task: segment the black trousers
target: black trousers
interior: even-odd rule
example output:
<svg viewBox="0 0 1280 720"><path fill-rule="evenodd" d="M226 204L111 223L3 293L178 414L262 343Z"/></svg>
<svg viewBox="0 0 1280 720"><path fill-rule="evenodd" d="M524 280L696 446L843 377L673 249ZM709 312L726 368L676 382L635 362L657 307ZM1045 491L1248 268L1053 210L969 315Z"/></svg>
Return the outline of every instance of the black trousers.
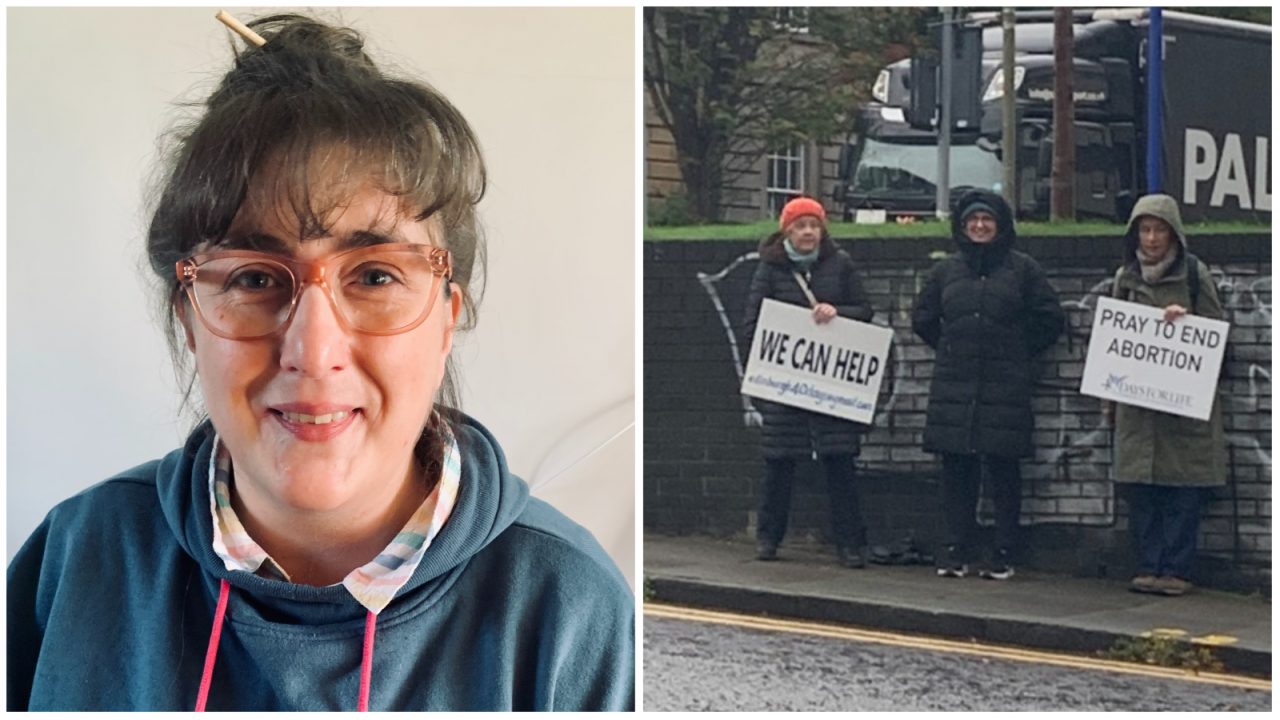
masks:
<svg viewBox="0 0 1280 720"><path fill-rule="evenodd" d="M963 455L942 453L942 502L946 525L945 544L954 547L959 558L966 561L973 560L978 528L976 516L984 464L995 509L996 548L1012 553L1018 545L1018 526L1021 504L1021 480L1019 459L987 455Z"/></svg>
<svg viewBox="0 0 1280 720"><path fill-rule="evenodd" d="M838 547L855 549L866 545L866 529L863 522L855 476L854 456L845 454L820 457L827 479L833 538ZM785 458L765 460L766 468L758 515L757 539L778 546L786 534L791 502L792 489L797 460Z"/></svg>
<svg viewBox="0 0 1280 720"><path fill-rule="evenodd" d="M1199 523L1204 492L1200 487L1175 487L1126 483L1125 498L1129 507L1129 522L1137 560L1136 575L1172 576L1189 581L1196 550Z"/></svg>

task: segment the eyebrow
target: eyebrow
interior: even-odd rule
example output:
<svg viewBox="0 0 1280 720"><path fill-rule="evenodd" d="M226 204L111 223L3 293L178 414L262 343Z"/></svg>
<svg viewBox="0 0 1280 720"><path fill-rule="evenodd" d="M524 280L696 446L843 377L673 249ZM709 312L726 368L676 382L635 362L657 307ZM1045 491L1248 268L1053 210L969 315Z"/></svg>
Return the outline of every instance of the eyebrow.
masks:
<svg viewBox="0 0 1280 720"><path fill-rule="evenodd" d="M237 250L250 250L288 255L293 255L297 246L268 233L252 232L227 237L217 244L220 249ZM340 239L335 250L340 251L393 243L405 243L410 242L395 231L387 233L370 230L357 230Z"/></svg>

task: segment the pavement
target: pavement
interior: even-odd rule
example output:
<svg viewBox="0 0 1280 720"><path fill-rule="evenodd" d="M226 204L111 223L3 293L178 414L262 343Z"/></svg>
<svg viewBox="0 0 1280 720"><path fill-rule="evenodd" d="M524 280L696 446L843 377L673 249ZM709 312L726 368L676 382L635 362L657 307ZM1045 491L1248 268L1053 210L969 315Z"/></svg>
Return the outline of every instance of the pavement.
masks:
<svg viewBox="0 0 1280 720"><path fill-rule="evenodd" d="M1093 655L1112 647L1119 639L1164 633L1209 646L1228 671L1266 677L1271 676L1271 614L1270 599L1198 588L1179 598L1130 593L1124 581L1065 576L1019 569L1009 581L939 578L932 567L870 565L864 570L849 570L836 564L834 554L813 549L783 546L775 563L754 560L754 542L693 536L646 535L644 541L644 573L653 601L831 623L874 629L1054 651Z"/></svg>

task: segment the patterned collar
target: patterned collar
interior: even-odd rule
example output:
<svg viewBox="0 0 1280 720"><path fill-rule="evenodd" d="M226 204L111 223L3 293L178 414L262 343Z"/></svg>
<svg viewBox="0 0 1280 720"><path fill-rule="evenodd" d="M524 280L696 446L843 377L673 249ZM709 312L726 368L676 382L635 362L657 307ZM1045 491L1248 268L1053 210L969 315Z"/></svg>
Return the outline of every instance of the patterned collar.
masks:
<svg viewBox="0 0 1280 720"><path fill-rule="evenodd" d="M407 582L424 556L426 550L450 516L456 500L460 479L460 456L456 441L445 422L436 422L435 426L444 429L444 446L441 479L401 531L377 557L349 574L340 582L363 607L376 614L386 607L399 589ZM288 575L247 533L237 517L230 502L233 473L230 454L215 434L215 450L210 459L209 485L213 530L212 547L229 571L244 571L269 579L291 582Z"/></svg>

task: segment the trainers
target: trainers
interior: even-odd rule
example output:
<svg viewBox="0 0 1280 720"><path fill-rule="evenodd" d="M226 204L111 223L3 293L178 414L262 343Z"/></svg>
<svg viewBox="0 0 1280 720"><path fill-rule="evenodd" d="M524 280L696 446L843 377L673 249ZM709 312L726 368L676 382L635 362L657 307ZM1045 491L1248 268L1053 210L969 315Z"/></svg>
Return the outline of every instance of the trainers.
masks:
<svg viewBox="0 0 1280 720"><path fill-rule="evenodd" d="M1152 575L1140 575L1133 578L1129 585L1130 591L1134 592L1150 594L1160 594L1161 592L1157 584L1158 580L1156 576Z"/></svg>
<svg viewBox="0 0 1280 720"><path fill-rule="evenodd" d="M964 578L968 572L968 565L959 559L959 552L957 547L953 546L948 546L945 550L936 568L936 572L939 577Z"/></svg>
<svg viewBox="0 0 1280 720"><path fill-rule="evenodd" d="M1010 553L1001 549L996 554L991 563L982 568L979 573L981 578L993 580L1008 580L1014 576L1014 570L1010 560Z"/></svg>
<svg viewBox="0 0 1280 720"><path fill-rule="evenodd" d="M1180 596L1191 590L1193 586L1191 582L1174 576L1160 577L1155 582L1155 587L1158 592L1166 596Z"/></svg>
<svg viewBox="0 0 1280 720"><path fill-rule="evenodd" d="M979 574L983 579L996 580L1007 580L1013 577L1015 573L1014 569L1011 565L1005 564L996 564L980 570Z"/></svg>
<svg viewBox="0 0 1280 720"><path fill-rule="evenodd" d="M757 545L756 559L762 561L772 561L777 559L778 545L767 541L759 541Z"/></svg>
<svg viewBox="0 0 1280 720"><path fill-rule="evenodd" d="M865 567L866 563L863 548L853 548L841 547L837 549L837 554L839 561L844 567L852 569L861 569Z"/></svg>

